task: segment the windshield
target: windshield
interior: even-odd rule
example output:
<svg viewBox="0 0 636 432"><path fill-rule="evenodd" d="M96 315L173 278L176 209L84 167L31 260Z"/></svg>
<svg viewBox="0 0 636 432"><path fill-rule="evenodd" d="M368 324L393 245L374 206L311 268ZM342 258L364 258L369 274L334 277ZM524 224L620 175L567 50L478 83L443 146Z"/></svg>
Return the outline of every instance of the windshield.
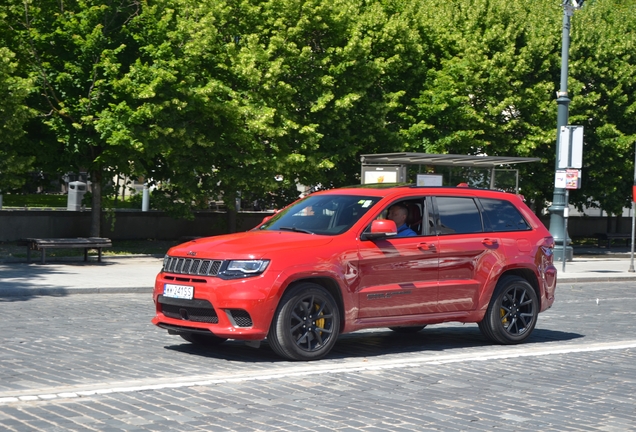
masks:
<svg viewBox="0 0 636 432"><path fill-rule="evenodd" d="M341 234L349 229L371 208L382 198L374 197L344 195L311 195L277 214L271 219L258 228L262 230L273 230L302 232L310 234L333 235Z"/></svg>

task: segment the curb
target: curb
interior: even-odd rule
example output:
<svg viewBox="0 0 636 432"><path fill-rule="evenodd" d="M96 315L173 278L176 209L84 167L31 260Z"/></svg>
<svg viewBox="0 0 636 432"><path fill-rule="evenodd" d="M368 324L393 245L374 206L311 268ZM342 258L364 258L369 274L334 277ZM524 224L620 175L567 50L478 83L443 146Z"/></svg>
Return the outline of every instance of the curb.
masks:
<svg viewBox="0 0 636 432"><path fill-rule="evenodd" d="M47 287L40 288L13 288L0 290L0 299L5 298L30 297L41 296L57 296L61 297L69 295L82 294L151 294L153 291L153 287L115 287L105 288L101 287L87 288L69 288Z"/></svg>
<svg viewBox="0 0 636 432"><path fill-rule="evenodd" d="M561 277L557 276L557 285L563 283L574 283L597 282L623 282L636 281L636 274L633 276L607 276L589 277L565 276Z"/></svg>
<svg viewBox="0 0 636 432"><path fill-rule="evenodd" d="M83 261L83 256L77 255L79 256L61 257L51 257L47 256L45 265L49 264L64 263L94 263L101 264L97 260L97 255L88 255L88 261ZM26 257L8 257L0 258L0 264L41 264L40 256L36 250L36 254L31 257L31 261L28 263ZM162 259L165 254L141 254L119 255L108 255L102 254L102 263L112 259L147 258L153 258Z"/></svg>

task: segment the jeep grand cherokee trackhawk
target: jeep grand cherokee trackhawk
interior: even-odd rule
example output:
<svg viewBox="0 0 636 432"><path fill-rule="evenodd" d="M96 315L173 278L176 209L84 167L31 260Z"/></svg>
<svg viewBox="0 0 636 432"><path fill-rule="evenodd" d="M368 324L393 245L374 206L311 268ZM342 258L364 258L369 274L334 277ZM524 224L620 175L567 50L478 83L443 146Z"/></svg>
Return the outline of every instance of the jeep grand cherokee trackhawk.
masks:
<svg viewBox="0 0 636 432"><path fill-rule="evenodd" d="M210 345L233 339L249 341L256 345L265 338L277 354L291 360L316 360L330 352L340 334L367 328L387 327L397 332L417 332L427 325L452 321L477 324L485 337L498 344L514 344L527 340L536 325L538 314L553 305L556 282L556 270L553 264L553 237L517 194L461 187L425 187L376 185L345 188L314 193L292 204L247 232L197 239L169 249L155 284L153 298L157 308L153 323L193 343ZM400 203L408 210L407 224L417 235L408 237L397 236L397 223L386 218L388 207Z"/></svg>

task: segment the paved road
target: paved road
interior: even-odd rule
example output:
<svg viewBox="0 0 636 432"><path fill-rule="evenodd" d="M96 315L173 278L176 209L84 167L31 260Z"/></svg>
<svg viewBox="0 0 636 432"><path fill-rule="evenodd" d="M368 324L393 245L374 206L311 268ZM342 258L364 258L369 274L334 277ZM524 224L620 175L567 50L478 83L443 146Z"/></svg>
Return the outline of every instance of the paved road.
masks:
<svg viewBox="0 0 636 432"><path fill-rule="evenodd" d="M213 431L220 430L306 431L519 430L580 430L623 431L636 429L636 301L634 282L607 283L559 283L555 307L540 316L539 325L528 344L508 347L487 344L475 325L448 324L432 326L415 335L398 335L383 329L343 335L330 355L320 362L299 363L280 360L265 343L257 350L234 340L214 349L199 349L149 324L154 310L149 293L136 293L0 297L0 429L12 431L120 430L141 431Z"/></svg>

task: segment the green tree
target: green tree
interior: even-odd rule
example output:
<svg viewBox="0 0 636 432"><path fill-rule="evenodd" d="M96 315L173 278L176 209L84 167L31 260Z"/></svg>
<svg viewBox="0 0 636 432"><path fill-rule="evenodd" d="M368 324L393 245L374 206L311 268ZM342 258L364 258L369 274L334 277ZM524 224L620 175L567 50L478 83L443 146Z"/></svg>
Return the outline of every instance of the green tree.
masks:
<svg viewBox="0 0 636 432"><path fill-rule="evenodd" d="M15 60L15 54L5 47L0 47L0 195L5 191L16 189L22 186L25 180L23 174L31 169L33 158L23 154L20 150L24 133L23 127L31 114L24 102L29 90L29 81L18 76L17 71L18 66Z"/></svg>
<svg viewBox="0 0 636 432"><path fill-rule="evenodd" d="M553 18L559 16L560 7L550 2L512 2L504 0L481 0L454 2L422 0L421 18L435 34L435 38L443 48L440 66L430 70L418 96L414 98L415 105L411 123L404 131L409 150L433 153L475 154L541 157L542 164L519 165L522 192L542 208L553 180L555 131L556 105L554 101L554 89L558 82L559 48L560 34L557 21Z"/></svg>
<svg viewBox="0 0 636 432"><path fill-rule="evenodd" d="M0 83L19 96L31 84L29 105L39 113L28 125L28 138L38 156L36 166L67 170L90 170L94 188L92 233L98 233L102 187L111 173L143 177L160 188L152 200L163 208L185 215L195 206L207 206L208 200L223 198L231 208L239 191L243 198L271 196L282 204L296 198L295 183L328 187L359 182L360 154L403 151L541 157L542 163L519 166L522 192L541 208L551 197L554 176L556 99L560 71L562 7L560 1L514 2L507 0L417 1L395 0L203 0L108 1L10 0L0 7L3 16L0 35L7 35L7 45L18 56L1 64ZM571 123L586 125L584 185L571 199L579 205L598 205L615 213L626 203L633 170L631 145L634 139L634 6L618 0L595 0L573 16L571 63ZM16 138L27 111L10 108L21 120L13 124ZM3 59L11 59L11 53L3 50Z"/></svg>
<svg viewBox="0 0 636 432"><path fill-rule="evenodd" d="M137 1L84 0L74 1L42 0L25 1L9 0L2 8L15 50L35 87L27 103L38 113L38 119L45 128L40 134L55 137L56 143L44 140L48 155L55 160L42 161L42 154L39 163L56 167L62 171L89 171L92 185L92 219L90 231L91 236L100 236L100 229L102 188L112 172L128 172L130 148L109 146L97 130L102 111L118 98L112 84L113 80L128 71L130 62L134 60L137 48L127 28L130 23L141 12L141 3Z"/></svg>
<svg viewBox="0 0 636 432"><path fill-rule="evenodd" d="M175 210L184 210L200 197L223 197L231 207L237 191L258 196L274 191L285 203L296 197L295 184L335 186L359 181L359 155L366 152L397 151L402 147L401 128L404 121L398 109L426 71L426 57L417 27L415 8L354 0L339 0L334 2L282 0L209 1L176 0L156 3L138 21L137 43L140 47L140 56L127 74L114 83L118 93L127 95L110 106L99 129L112 146L132 141L138 143L140 154L136 168L161 185L156 197ZM282 184L273 180L276 175L284 176Z"/></svg>
<svg viewBox="0 0 636 432"><path fill-rule="evenodd" d="M634 174L634 148L636 138L636 3L616 0L598 0L589 3L573 17L573 22L570 76L571 98L570 124L584 125L584 140L582 189L572 192L571 201L581 206L600 207L610 214L621 215L623 207L630 207Z"/></svg>

